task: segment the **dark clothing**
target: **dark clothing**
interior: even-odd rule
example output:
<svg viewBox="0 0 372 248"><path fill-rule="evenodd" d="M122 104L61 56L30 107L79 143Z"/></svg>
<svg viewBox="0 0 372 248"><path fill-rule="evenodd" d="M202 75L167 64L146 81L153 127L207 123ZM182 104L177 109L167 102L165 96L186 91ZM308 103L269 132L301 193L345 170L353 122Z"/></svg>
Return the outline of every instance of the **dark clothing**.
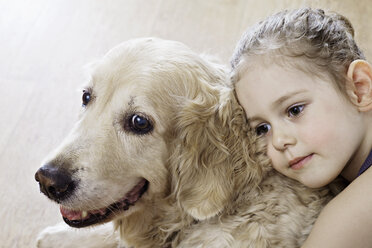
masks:
<svg viewBox="0 0 372 248"><path fill-rule="evenodd" d="M360 169L358 173L358 177L359 176L369 168L372 164L372 149L371 151L363 164Z"/></svg>

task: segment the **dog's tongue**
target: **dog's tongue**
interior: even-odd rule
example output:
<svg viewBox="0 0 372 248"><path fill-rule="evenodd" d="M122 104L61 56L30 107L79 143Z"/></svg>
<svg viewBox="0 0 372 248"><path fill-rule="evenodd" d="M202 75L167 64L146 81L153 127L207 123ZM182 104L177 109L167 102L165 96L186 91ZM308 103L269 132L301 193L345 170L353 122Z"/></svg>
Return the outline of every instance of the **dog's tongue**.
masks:
<svg viewBox="0 0 372 248"><path fill-rule="evenodd" d="M70 220L78 220L82 219L82 211L68 210L70 209L65 208L62 206L60 206L60 211L63 217L64 217Z"/></svg>

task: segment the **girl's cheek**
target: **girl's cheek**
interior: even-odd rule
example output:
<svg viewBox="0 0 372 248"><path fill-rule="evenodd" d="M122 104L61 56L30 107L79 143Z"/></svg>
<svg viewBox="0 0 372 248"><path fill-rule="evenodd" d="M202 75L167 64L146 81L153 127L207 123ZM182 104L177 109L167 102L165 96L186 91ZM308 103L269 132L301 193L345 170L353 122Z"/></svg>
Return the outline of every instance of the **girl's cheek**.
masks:
<svg viewBox="0 0 372 248"><path fill-rule="evenodd" d="M332 130L328 130L328 127L323 125L322 123L311 123L313 124L306 127L305 127L301 130L300 135L301 139L304 144L311 145L315 147L319 147L325 144L327 141L332 140Z"/></svg>
<svg viewBox="0 0 372 248"><path fill-rule="evenodd" d="M324 111L316 111L316 114L312 109L301 122L297 127L297 135L298 141L304 145L310 145L314 147L312 148L320 147L324 145L335 138L334 135L335 128L327 113L327 111L323 112ZM328 112L329 114L333 112Z"/></svg>

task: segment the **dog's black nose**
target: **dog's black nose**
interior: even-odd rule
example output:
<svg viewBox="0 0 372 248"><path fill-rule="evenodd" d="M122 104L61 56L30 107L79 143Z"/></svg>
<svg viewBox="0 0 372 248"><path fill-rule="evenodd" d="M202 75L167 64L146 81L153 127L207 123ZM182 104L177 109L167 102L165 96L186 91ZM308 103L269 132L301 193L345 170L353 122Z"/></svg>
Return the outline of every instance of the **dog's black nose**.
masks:
<svg viewBox="0 0 372 248"><path fill-rule="evenodd" d="M71 175L64 170L50 164L46 164L37 171L35 175L35 180L39 183L40 187L40 191L49 197L49 198L58 202L68 197L75 188L75 184L72 179Z"/></svg>

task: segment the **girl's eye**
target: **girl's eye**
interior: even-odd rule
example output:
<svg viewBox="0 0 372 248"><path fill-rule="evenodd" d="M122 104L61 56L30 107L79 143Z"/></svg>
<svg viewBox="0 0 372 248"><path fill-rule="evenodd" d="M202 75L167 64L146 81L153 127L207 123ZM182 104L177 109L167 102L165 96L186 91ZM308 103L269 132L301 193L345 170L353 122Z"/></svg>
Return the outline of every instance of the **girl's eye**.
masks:
<svg viewBox="0 0 372 248"><path fill-rule="evenodd" d="M272 127L268 124L262 124L258 126L255 129L257 135L260 136L267 134L271 128Z"/></svg>
<svg viewBox="0 0 372 248"><path fill-rule="evenodd" d="M295 117L301 114L305 106L306 105L300 104L302 105L297 105L289 108L287 112L289 118L290 117Z"/></svg>
<svg viewBox="0 0 372 248"><path fill-rule="evenodd" d="M91 99L91 94L87 91L84 90L83 92L82 99L82 104L84 107L88 104Z"/></svg>

